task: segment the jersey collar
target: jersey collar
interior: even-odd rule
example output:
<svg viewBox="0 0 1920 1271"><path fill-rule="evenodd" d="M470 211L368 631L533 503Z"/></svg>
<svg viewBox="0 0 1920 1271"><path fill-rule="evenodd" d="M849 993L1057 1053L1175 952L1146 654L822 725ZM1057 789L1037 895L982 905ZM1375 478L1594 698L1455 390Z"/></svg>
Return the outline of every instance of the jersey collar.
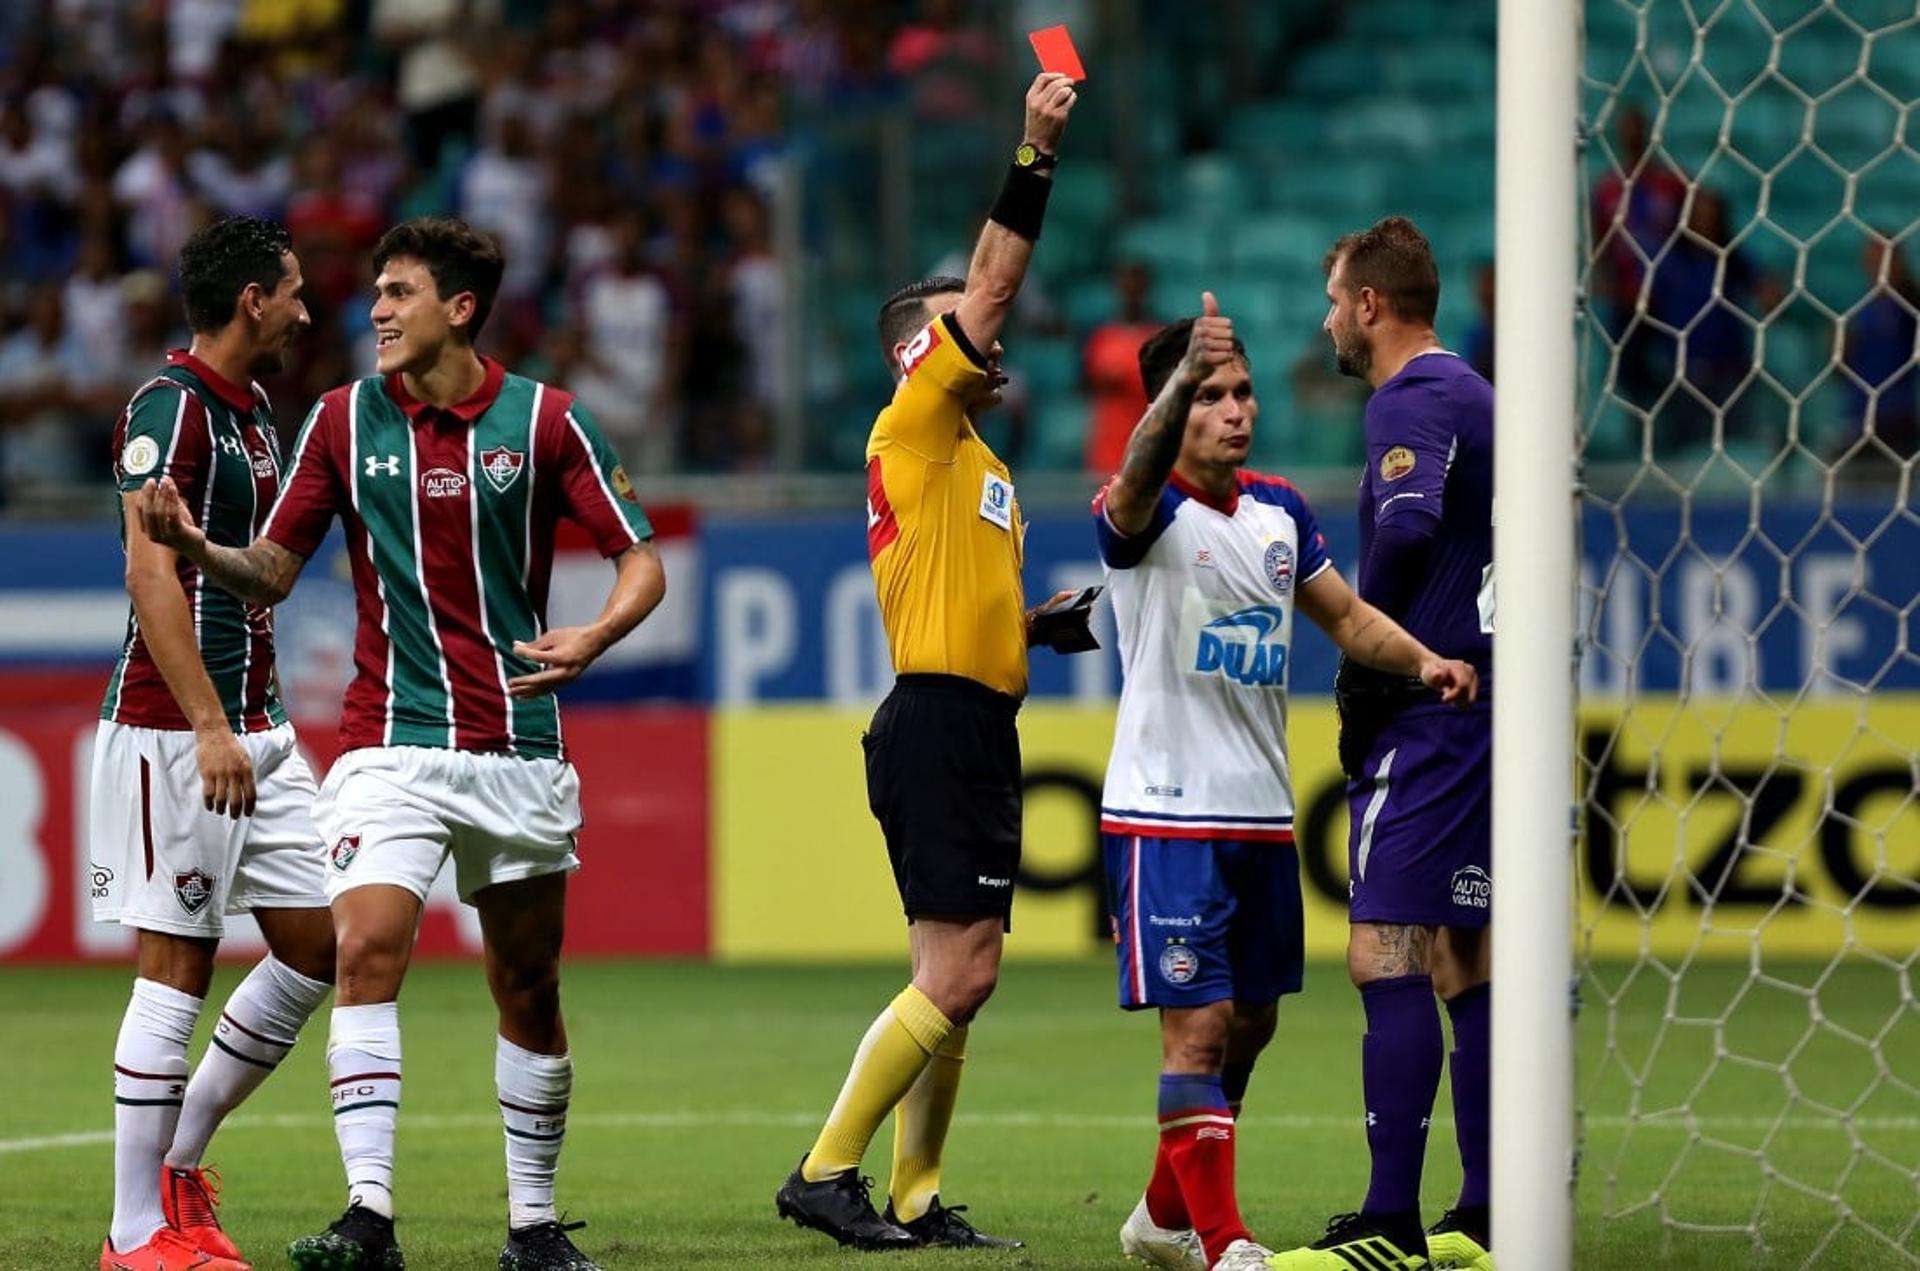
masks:
<svg viewBox="0 0 1920 1271"><path fill-rule="evenodd" d="M221 400L238 411L251 412L255 404L251 389L239 386L219 374L203 361L183 348L168 351L166 356L169 366L185 369L203 382Z"/></svg>
<svg viewBox="0 0 1920 1271"><path fill-rule="evenodd" d="M397 372L387 375L384 381L386 392L412 423L417 424L437 413L449 414L470 425L489 409L501 391L505 374L504 366L495 359L482 355L481 360L486 373L479 388L466 399L440 412L438 408L414 398L405 388L402 375Z"/></svg>
<svg viewBox="0 0 1920 1271"><path fill-rule="evenodd" d="M1240 495L1237 480L1235 487L1224 499L1217 498L1205 490L1183 479L1178 472L1169 473L1169 484L1184 496L1201 503L1229 517L1236 513Z"/></svg>

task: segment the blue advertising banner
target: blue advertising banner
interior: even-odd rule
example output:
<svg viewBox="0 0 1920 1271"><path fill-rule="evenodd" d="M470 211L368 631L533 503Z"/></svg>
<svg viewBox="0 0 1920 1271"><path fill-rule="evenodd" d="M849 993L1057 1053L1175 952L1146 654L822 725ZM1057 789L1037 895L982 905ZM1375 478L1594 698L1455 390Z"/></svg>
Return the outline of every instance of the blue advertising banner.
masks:
<svg viewBox="0 0 1920 1271"><path fill-rule="evenodd" d="M1920 658L1907 631L1920 589L1920 519L1866 503L1832 508L1804 501L1750 510L1740 505L1590 510L1582 522L1581 619L1586 641L1581 690L1600 697L1677 692L1723 697L1756 691L1786 696L1920 688ZM846 516L705 517L683 533L662 535L671 584L664 609L568 695L577 700L651 698L736 704L764 701L865 702L885 694L891 674L866 559L864 522L856 508ZM0 665L106 666L119 645L126 617L119 545L110 525L0 528ZM336 698L352 661L352 602L336 536L316 557L278 618L284 681L297 706L318 708ZM1045 514L1032 522L1026 544L1029 601L1101 581L1090 519L1084 514ZM1103 602L1094 616L1102 652L1067 658L1036 650L1031 691L1040 698L1111 699L1120 682L1110 610ZM597 555L565 552L555 577L554 622L582 620L596 611L610 577ZM1321 632L1302 620L1290 658L1290 687L1303 696L1328 692L1336 654ZM1315 508L1337 565L1352 580L1356 542L1352 509L1323 502Z"/></svg>

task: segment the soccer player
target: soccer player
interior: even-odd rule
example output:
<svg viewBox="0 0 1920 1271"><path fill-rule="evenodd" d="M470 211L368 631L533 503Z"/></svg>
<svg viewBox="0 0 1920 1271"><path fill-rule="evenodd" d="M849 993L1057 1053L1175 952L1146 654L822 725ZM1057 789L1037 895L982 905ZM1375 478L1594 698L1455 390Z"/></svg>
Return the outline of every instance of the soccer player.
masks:
<svg viewBox="0 0 1920 1271"><path fill-rule="evenodd" d="M1353 592L1333 566L1306 498L1287 481L1244 469L1259 411L1247 352L1208 292L1200 316L1161 329L1139 351L1143 382L1156 398L1130 439L1122 467L1094 502L1095 529L1112 596L1125 675L1100 824L1119 960L1121 1006L1159 1009L1163 1055L1158 1101L1160 1136L1148 1191L1120 1231L1123 1253L1175 1271L1252 1271L1271 1253L1253 1241L1239 1211L1234 1182L1234 1123L1257 1057L1274 1035L1277 999L1301 988L1303 920L1285 728L1287 672L1295 604L1355 660L1430 686L1436 700L1466 705L1477 691L1473 667L1438 656Z"/></svg>
<svg viewBox="0 0 1920 1271"><path fill-rule="evenodd" d="M576 771L567 762L554 692L635 627L660 602L666 585L647 521L626 475L592 421L566 392L511 374L473 348L498 289L504 264L495 242L454 219L418 218L390 229L374 248L377 375L325 393L302 429L280 498L249 548L215 545L198 528L168 481L142 494L146 530L197 562L212 581L260 604L284 598L337 513L346 525L358 614L355 679L347 691L340 735L345 752L328 773L313 812L330 852L327 882L339 943L337 996L328 1051L334 1121L348 1180L349 1208L327 1231L292 1243L296 1268L399 1268L404 1264L393 1230L393 1148L403 1069L397 1000L425 895L450 854L462 899L478 908L488 982L499 1012L494 1072L505 1133L509 1227L500 1267L592 1269L556 1218L553 1195L573 1076L557 987L566 885L581 819ZM593 624L548 630L544 615L556 524L563 514L582 522L617 568L609 599Z"/></svg>
<svg viewBox="0 0 1920 1271"><path fill-rule="evenodd" d="M1043 222L1057 144L1077 95L1070 79L1043 72L1025 95L1025 135L972 256L968 279L933 278L904 287L886 300L878 316L882 348L898 388L875 422L867 446L869 553L897 680L863 737L870 804L882 828L908 926L913 978L868 1028L819 1138L775 1195L780 1215L861 1248L1015 1245L979 1232L939 1197L942 1153L957 1094L969 1025L994 989L1020 855L1021 767L1015 717L1028 680L1027 628L1020 574L1023 525L1009 471L976 433L971 418L1000 401L1000 331L1023 279ZM888 1214L875 1214L859 1165L879 1124L897 1110Z"/></svg>
<svg viewBox="0 0 1920 1271"><path fill-rule="evenodd" d="M134 395L116 427L111 451L120 490L130 614L126 639L106 690L93 752L89 800L93 917L135 929L138 971L114 1051L114 1208L100 1263L104 1271L174 1271L245 1266L218 1222L202 1156L216 1127L282 1060L333 981L334 940L324 889L324 855L310 815L316 785L278 697L271 613L208 586L199 568L144 532L136 505L142 483L162 475L193 503L212 542L242 546L257 532L280 487L282 457L271 406L253 377L279 370L293 341L308 327L300 267L283 227L251 218L230 218L195 232L181 249L180 280L192 343ZM252 912L270 949L225 1002L211 1044L189 1082L187 1047L203 1005L227 914Z"/></svg>
<svg viewBox="0 0 1920 1271"><path fill-rule="evenodd" d="M1442 711L1425 685L1358 665L1343 659L1336 690L1351 818L1349 972L1361 995L1367 1021L1361 1060L1372 1179L1360 1212L1336 1218L1313 1247L1275 1256L1275 1268L1414 1267L1425 1262L1489 1271L1490 979L1490 821L1491 707L1488 693L1469 711ZM1432 327L1440 287L1430 244L1410 220L1393 216L1338 240L1326 258L1329 333L1339 368L1374 387L1365 415L1367 462L1360 489L1361 595L1430 646L1474 665L1484 686L1491 686L1493 401L1491 385L1437 341ZM1444 1058L1436 992L1452 1021L1451 1079L1463 1181L1460 1196L1429 1234L1421 1231L1419 1191L1428 1127Z"/></svg>

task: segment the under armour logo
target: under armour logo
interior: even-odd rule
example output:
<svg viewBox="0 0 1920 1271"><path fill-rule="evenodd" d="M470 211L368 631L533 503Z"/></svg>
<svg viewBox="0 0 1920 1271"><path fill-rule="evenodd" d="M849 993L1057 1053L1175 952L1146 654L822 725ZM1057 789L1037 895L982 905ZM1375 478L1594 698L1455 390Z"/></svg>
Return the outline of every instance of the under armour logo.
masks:
<svg viewBox="0 0 1920 1271"><path fill-rule="evenodd" d="M383 460L374 456L368 456L365 460L365 475L370 477L383 474L391 476L398 476L400 468L400 462L397 456L389 455Z"/></svg>
<svg viewBox="0 0 1920 1271"><path fill-rule="evenodd" d="M237 457L244 454L244 449L239 438L230 434L219 436L219 444L226 453Z"/></svg>

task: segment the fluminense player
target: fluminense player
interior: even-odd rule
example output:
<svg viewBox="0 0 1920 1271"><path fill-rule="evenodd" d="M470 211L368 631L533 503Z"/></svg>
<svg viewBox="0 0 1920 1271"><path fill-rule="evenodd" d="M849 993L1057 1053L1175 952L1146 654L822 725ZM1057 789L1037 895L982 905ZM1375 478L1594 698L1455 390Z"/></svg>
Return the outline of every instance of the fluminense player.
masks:
<svg viewBox="0 0 1920 1271"><path fill-rule="evenodd" d="M200 1163L216 1126L281 1062L333 979L334 942L325 893L324 854L310 813L316 787L279 699L269 609L208 586L200 568L145 532L136 506L141 485L162 476L193 506L210 542L243 547L261 527L281 485L282 455L271 406L253 378L280 370L292 341L308 327L300 268L283 227L251 218L230 218L195 232L181 249L180 279L192 341L132 397L115 430L111 453L121 497L130 615L125 643L106 690L93 753L89 801L94 917L136 929L138 972L114 1050L114 1209L99 1265L105 1271L225 1271L246 1265L216 1219L212 1186ZM189 1082L187 1048L207 991L227 915L252 912L270 949L225 1002L206 1052Z"/></svg>
<svg viewBox="0 0 1920 1271"><path fill-rule="evenodd" d="M1346 659L1340 670L1341 752L1351 814L1349 972L1360 991L1367 1021L1361 1058L1372 1178L1360 1212L1336 1217L1315 1246L1275 1256L1278 1268L1415 1267L1426 1263L1491 1271L1489 1197L1490 1108L1491 704L1488 694L1470 711L1442 710L1427 687L1401 676L1377 674ZM1491 692L1493 397L1489 383L1439 344L1432 328L1440 287L1430 244L1409 219L1391 217L1339 240L1326 257L1329 333L1340 370L1374 387L1365 415L1367 462L1360 489L1361 595L1438 650L1471 663ZM1454 1045L1449 1064L1463 1181L1457 1201L1423 1237L1419 1193L1428 1127L1444 1059L1436 993L1451 1019Z"/></svg>
<svg viewBox="0 0 1920 1271"><path fill-rule="evenodd" d="M1234 1173L1235 1120L1256 1059L1275 1033L1277 998L1301 989L1303 918L1286 735L1286 690L1295 603L1352 659L1430 686L1436 700L1469 704L1478 686L1472 666L1440 657L1354 593L1333 566L1309 503L1290 482L1244 469L1259 411L1248 354L1209 291L1200 317L1164 327L1139 352L1143 381L1155 400L1130 441L1121 470L1094 501L1095 528L1114 606L1124 678L1100 818L1119 961L1121 1006L1159 1010L1163 1057L1158 1096L1160 1136L1147 1192L1121 1230L1122 1252L1174 1271L1251 1271L1271 1252L1253 1241L1238 1209Z"/></svg>
<svg viewBox="0 0 1920 1271"><path fill-rule="evenodd" d="M555 1215L554 1186L573 1078L558 990L566 888L581 820L577 775L567 760L554 693L643 620L664 596L665 579L633 487L592 421L567 392L512 374L472 346L500 286L504 262L494 241L455 219L421 218L393 227L374 248L377 375L326 393L303 426L280 498L249 548L216 545L201 532L170 481L142 494L145 529L199 564L213 582L260 604L284 598L337 514L345 524L358 610L356 676L345 694L341 755L324 782L313 813L329 852L327 882L339 944L337 997L328 1052L334 1122L347 1177L349 1208L327 1231L292 1243L296 1268L391 1270L405 1265L394 1234L393 1141L403 1079L398 997L427 889L451 855L461 898L479 910L487 979L499 1012L494 1069L505 1140L509 1226L501 1268L592 1270ZM544 618L556 526L562 515L583 523L617 572L602 614L587 626L549 629Z"/></svg>
<svg viewBox="0 0 1920 1271"><path fill-rule="evenodd" d="M897 682L863 736L870 807L880 824L908 927L912 980L870 1024L817 1140L775 1194L779 1215L861 1248L1016 1245L1017 1241L985 1235L940 1198L942 1156L959 1086L970 1023L995 989L1021 849L1022 777L1016 715L1027 688L1029 623L1020 576L1024 527L1010 472L974 429L973 417L1000 401L1000 334L1040 236L1057 146L1076 96L1071 79L1042 73L1025 96L1025 135L975 247L967 280L937 277L904 287L886 300L878 317L882 348L897 387L876 418L867 442L869 556ZM874 1212L860 1166L872 1137L890 1113L896 1121L887 1215Z"/></svg>

